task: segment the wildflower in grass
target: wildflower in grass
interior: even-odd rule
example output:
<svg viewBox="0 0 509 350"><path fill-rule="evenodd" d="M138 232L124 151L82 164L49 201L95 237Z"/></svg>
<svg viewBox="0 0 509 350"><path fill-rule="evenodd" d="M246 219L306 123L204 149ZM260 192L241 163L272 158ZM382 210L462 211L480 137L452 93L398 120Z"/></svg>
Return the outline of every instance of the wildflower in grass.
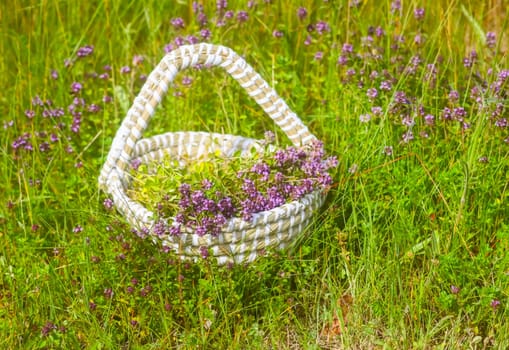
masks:
<svg viewBox="0 0 509 350"><path fill-rule="evenodd" d="M54 70L52 70L50 75L53 80L57 80L59 76L58 73L58 71L53 69Z"/></svg>
<svg viewBox="0 0 509 350"><path fill-rule="evenodd" d="M348 64L349 58L345 55L340 55L337 62L338 65L344 66Z"/></svg>
<svg viewBox="0 0 509 350"><path fill-rule="evenodd" d="M234 12L235 11L229 10L225 12L224 17L226 19L230 19L234 18L235 15Z"/></svg>
<svg viewBox="0 0 509 350"><path fill-rule="evenodd" d="M184 76L182 79L182 85L185 86L189 86L191 85L193 80L192 79L190 76Z"/></svg>
<svg viewBox="0 0 509 350"><path fill-rule="evenodd" d="M372 101L378 96L378 90L375 88L369 88L366 94L368 98Z"/></svg>
<svg viewBox="0 0 509 350"><path fill-rule="evenodd" d="M103 292L104 295L106 299L110 299L113 297L113 293L114 294L112 289L110 288L105 288Z"/></svg>
<svg viewBox="0 0 509 350"><path fill-rule="evenodd" d="M408 127L411 127L415 125L415 120L411 117L409 115L405 115L402 120L402 124Z"/></svg>
<svg viewBox="0 0 509 350"><path fill-rule="evenodd" d="M416 8L414 11L414 15L415 19L420 20L422 20L424 17L425 13L425 9L423 8Z"/></svg>
<svg viewBox="0 0 509 350"><path fill-rule="evenodd" d="M88 56L92 54L94 50L94 46L89 45L85 45L87 46L80 47L77 52L77 56L80 58L82 58Z"/></svg>
<svg viewBox="0 0 509 350"><path fill-rule="evenodd" d="M186 41L190 44L197 44L199 41L197 37L193 35L189 35L186 37Z"/></svg>
<svg viewBox="0 0 509 350"><path fill-rule="evenodd" d="M75 93L79 93L82 89L83 87L81 83L77 82L73 82L71 85L71 92L77 94Z"/></svg>
<svg viewBox="0 0 509 350"><path fill-rule="evenodd" d="M372 114L375 116L381 116L383 112L382 107L378 106L373 106L371 109Z"/></svg>
<svg viewBox="0 0 509 350"><path fill-rule="evenodd" d="M123 74L127 74L131 72L131 68L128 66L122 66L120 69L120 73Z"/></svg>
<svg viewBox="0 0 509 350"><path fill-rule="evenodd" d="M242 10L238 12L237 13L237 21L240 23L246 22L249 18L249 16L247 12Z"/></svg>
<svg viewBox="0 0 509 350"><path fill-rule="evenodd" d="M321 51L317 51L314 56L314 59L318 61L321 61L323 58L323 52Z"/></svg>
<svg viewBox="0 0 509 350"><path fill-rule="evenodd" d="M207 15L203 12L199 12L197 16L197 20L199 24L202 28L208 25L208 19Z"/></svg>
<svg viewBox="0 0 509 350"><path fill-rule="evenodd" d="M392 156L393 154L393 147L391 146L385 146L383 152L384 154L388 156Z"/></svg>
<svg viewBox="0 0 509 350"><path fill-rule="evenodd" d="M450 287L451 293L455 295L459 293L460 289L460 288L454 285L451 285Z"/></svg>
<svg viewBox="0 0 509 350"><path fill-rule="evenodd" d="M34 110L32 110L26 109L24 113L27 118L32 119L35 115L36 114Z"/></svg>
<svg viewBox="0 0 509 350"><path fill-rule="evenodd" d="M209 40L211 37L211 31L208 29L204 29L200 30L200 36L205 40Z"/></svg>
<svg viewBox="0 0 509 350"><path fill-rule="evenodd" d="M466 109L465 111L464 107L455 107L453 110L452 114L454 118L455 119L461 122L462 121L463 121L466 115Z"/></svg>
<svg viewBox="0 0 509 350"><path fill-rule="evenodd" d="M184 18L178 17L176 18L172 18L170 21L170 22L174 29L182 29L185 27L185 23L183 19Z"/></svg>
<svg viewBox="0 0 509 350"><path fill-rule="evenodd" d="M297 15L300 20L304 20L307 17L308 13L307 9L304 7L299 7L297 11Z"/></svg>
<svg viewBox="0 0 509 350"><path fill-rule="evenodd" d="M304 40L304 45L309 46L312 42L312 37L309 35L307 35L305 41Z"/></svg>
<svg viewBox="0 0 509 350"><path fill-rule="evenodd" d="M494 299L490 302L490 306L491 306L493 310L497 310L499 307L501 303L498 299Z"/></svg>
<svg viewBox="0 0 509 350"><path fill-rule="evenodd" d="M102 101L106 104L111 103L113 99L112 98L111 96L105 95L104 95L102 99Z"/></svg>
<svg viewBox="0 0 509 350"><path fill-rule="evenodd" d="M332 31L328 23L324 21L318 21L315 26L315 28L317 32L319 35L323 35L324 33Z"/></svg>
<svg viewBox="0 0 509 350"><path fill-rule="evenodd" d="M132 61L133 66L141 66L145 59L143 55L134 55Z"/></svg>
<svg viewBox="0 0 509 350"><path fill-rule="evenodd" d="M451 90L448 95L448 98L449 102L453 104L458 102L459 98L459 94L458 91L454 90Z"/></svg>
<svg viewBox="0 0 509 350"><path fill-rule="evenodd" d="M487 32L486 35L486 46L489 48L494 48L496 44L496 34L493 32Z"/></svg>
<svg viewBox="0 0 509 350"><path fill-rule="evenodd" d="M428 114L424 117L425 123L426 125L433 126L435 122L435 117L433 115L429 114Z"/></svg>
<svg viewBox="0 0 509 350"><path fill-rule="evenodd" d="M48 321L41 329L41 335L44 337L48 336L50 332L56 329L57 329L56 325L51 322Z"/></svg>
<svg viewBox="0 0 509 350"><path fill-rule="evenodd" d="M73 228L73 232L76 233L81 233L83 230L82 226L78 224L79 225L77 225Z"/></svg>
<svg viewBox="0 0 509 350"><path fill-rule="evenodd" d="M272 34L272 36L276 38L280 38L283 37L283 32L278 30L274 30Z"/></svg>
<svg viewBox="0 0 509 350"><path fill-rule="evenodd" d="M342 47L342 48L341 52L344 54L349 54L353 53L353 45L349 43L344 43Z"/></svg>
<svg viewBox="0 0 509 350"><path fill-rule="evenodd" d="M408 143L414 139L414 135L412 131L411 130L407 130L402 136L402 142L404 143Z"/></svg>
<svg viewBox="0 0 509 350"><path fill-rule="evenodd" d="M478 158L478 162L481 163L488 163L488 157L484 156L482 156Z"/></svg>
<svg viewBox="0 0 509 350"><path fill-rule="evenodd" d="M419 46L423 44L424 39L420 33L417 33L414 37L414 43Z"/></svg>
<svg viewBox="0 0 509 350"><path fill-rule="evenodd" d="M397 12L401 10L401 0L395 0L391 2L391 12Z"/></svg>
<svg viewBox="0 0 509 350"><path fill-rule="evenodd" d="M217 0L216 3L216 10L219 12L221 12L227 8L228 4L227 5L227 0Z"/></svg>
<svg viewBox="0 0 509 350"><path fill-rule="evenodd" d="M381 82L379 88L384 91L390 91L392 88L392 84L389 80L385 80Z"/></svg>
<svg viewBox="0 0 509 350"><path fill-rule="evenodd" d="M364 114L361 114L359 117L360 122L363 123L368 123L371 119L371 115L368 113Z"/></svg>

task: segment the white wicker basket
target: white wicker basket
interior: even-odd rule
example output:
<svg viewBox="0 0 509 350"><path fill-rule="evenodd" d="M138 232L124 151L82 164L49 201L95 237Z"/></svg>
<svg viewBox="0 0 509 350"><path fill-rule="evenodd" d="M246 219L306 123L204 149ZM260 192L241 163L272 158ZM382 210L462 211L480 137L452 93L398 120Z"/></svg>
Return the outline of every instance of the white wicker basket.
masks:
<svg viewBox="0 0 509 350"><path fill-rule="evenodd" d="M226 47L202 43L197 45L182 46L166 55L149 76L117 132L99 178L99 187L111 196L117 209L135 229L151 231L154 224L154 214L128 196L127 191L130 185L129 168L132 161L151 162L160 160L164 157L171 157L179 161L201 159L208 154L215 154L219 151L225 158L236 152L250 151L253 147L262 147L260 141L239 136L204 132L173 132L142 139L142 134L165 93L179 71L189 67L202 66L219 66L225 69L265 111L286 134L295 146L304 147L316 139L296 115L252 67L233 51ZM209 249L211 256L217 258L219 264L230 262L251 262L262 252L269 248L283 249L294 240L309 222L314 213L323 203L325 195L322 191L317 190L296 201L290 202L274 209L254 214L251 223L238 218L229 219L219 236L208 235L200 236L191 232L184 232L177 236L170 235L162 237L153 236L162 239L163 246L168 246L183 258L195 258L201 255L203 247Z"/></svg>

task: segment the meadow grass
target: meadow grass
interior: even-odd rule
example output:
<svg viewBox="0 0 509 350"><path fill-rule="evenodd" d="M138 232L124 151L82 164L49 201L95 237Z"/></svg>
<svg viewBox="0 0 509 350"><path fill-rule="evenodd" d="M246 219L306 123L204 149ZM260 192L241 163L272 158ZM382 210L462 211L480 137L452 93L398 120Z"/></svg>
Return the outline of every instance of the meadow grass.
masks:
<svg viewBox="0 0 509 350"><path fill-rule="evenodd" d="M226 9L211 0L194 7L191 1L12 1L0 4L1 139L0 250L0 349L90 348L95 349L271 349L504 349L509 347L509 228L508 27L505 1L477 1L228 1ZM211 258L191 264L134 235L121 216L104 204L106 197L97 189L97 176L119 125L145 78L170 47L195 41L222 44L240 53L279 93L340 162L326 204L291 250L271 253L252 264L218 267ZM273 130L281 143L288 143L284 136L232 79L219 69L182 72L158 110L146 134L183 130L218 131L262 139L265 130Z"/></svg>

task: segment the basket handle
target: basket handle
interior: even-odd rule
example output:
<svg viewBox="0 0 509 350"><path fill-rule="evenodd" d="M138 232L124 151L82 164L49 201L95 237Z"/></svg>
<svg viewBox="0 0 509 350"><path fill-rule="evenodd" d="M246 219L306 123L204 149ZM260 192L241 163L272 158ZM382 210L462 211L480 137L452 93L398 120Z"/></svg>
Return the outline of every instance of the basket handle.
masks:
<svg viewBox="0 0 509 350"><path fill-rule="evenodd" d="M115 167L125 170L130 162L136 143L140 138L155 110L156 106L160 103L168 88L178 72L189 67L195 67L199 65L222 67L232 76L263 109L285 133L295 146L305 146L317 138L308 129L297 116L257 72L242 58L232 50L223 46L202 43L195 45L184 45L172 51L165 56L148 77L139 94L135 99L113 140L111 148L101 173L101 177L104 181Z"/></svg>

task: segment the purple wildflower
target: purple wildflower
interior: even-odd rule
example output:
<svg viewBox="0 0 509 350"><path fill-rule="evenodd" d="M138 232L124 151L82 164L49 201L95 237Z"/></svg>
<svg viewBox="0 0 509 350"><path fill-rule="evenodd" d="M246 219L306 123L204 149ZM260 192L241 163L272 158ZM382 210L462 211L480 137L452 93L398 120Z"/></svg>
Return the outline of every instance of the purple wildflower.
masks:
<svg viewBox="0 0 509 350"><path fill-rule="evenodd" d="M496 44L496 34L493 32L487 32L486 37L486 46L489 48L494 48Z"/></svg>
<svg viewBox="0 0 509 350"><path fill-rule="evenodd" d="M209 40L211 36L211 31L208 29L202 29L200 32L200 36L205 40Z"/></svg>
<svg viewBox="0 0 509 350"><path fill-rule="evenodd" d="M122 68L121 66L120 73L123 74L127 74L131 72L131 68L128 66L123 66Z"/></svg>
<svg viewBox="0 0 509 350"><path fill-rule="evenodd" d="M455 295L459 293L460 289L460 288L454 285L451 285L450 287L451 293Z"/></svg>
<svg viewBox="0 0 509 350"><path fill-rule="evenodd" d="M326 32L330 32L331 29L328 23L324 21L318 21L316 24L315 28L318 34L321 35L325 33Z"/></svg>
<svg viewBox="0 0 509 350"><path fill-rule="evenodd" d="M429 114L428 114L424 117L425 120L425 124L430 126L434 125L435 121L435 117L433 115Z"/></svg>
<svg viewBox="0 0 509 350"><path fill-rule="evenodd" d="M383 151L385 155L390 156L394 155L393 154L393 147L391 146L385 146Z"/></svg>
<svg viewBox="0 0 509 350"><path fill-rule="evenodd" d="M493 309L494 310L495 310L500 306L501 302L497 299L493 299L490 303L490 305Z"/></svg>
<svg viewBox="0 0 509 350"><path fill-rule="evenodd" d="M369 88L366 94L371 101L375 99L378 95L378 92L376 88Z"/></svg>
<svg viewBox="0 0 509 350"><path fill-rule="evenodd" d="M353 45L348 43L344 43L341 50L342 54L349 54L353 53Z"/></svg>
<svg viewBox="0 0 509 350"><path fill-rule="evenodd" d="M321 51L317 51L314 56L314 59L318 61L322 60L323 56L323 52Z"/></svg>
<svg viewBox="0 0 509 350"><path fill-rule="evenodd" d="M53 69L54 70L52 70L50 75L53 80L57 80L59 76L58 73L58 71Z"/></svg>
<svg viewBox="0 0 509 350"><path fill-rule="evenodd" d="M414 16L417 20L421 20L423 19L425 14L425 10L422 8L416 8L414 11Z"/></svg>
<svg viewBox="0 0 509 350"><path fill-rule="evenodd" d="M283 32L278 30L274 30L272 34L273 37L275 38L279 38L283 37Z"/></svg>
<svg viewBox="0 0 509 350"><path fill-rule="evenodd" d="M103 293L105 297L105 298L110 299L113 297L113 293L114 294L112 289L110 288L105 288L103 292Z"/></svg>
<svg viewBox="0 0 509 350"><path fill-rule="evenodd" d="M360 122L364 123L368 123L371 119L371 115L368 113L364 114L361 114L359 117Z"/></svg>
<svg viewBox="0 0 509 350"><path fill-rule="evenodd" d="M307 9L303 7L299 7L297 11L297 15L300 20L304 20L307 17L308 13Z"/></svg>
<svg viewBox="0 0 509 350"><path fill-rule="evenodd" d="M87 46L80 47L77 52L77 56L81 58L88 56L92 54L94 50L94 46L89 45L85 45Z"/></svg>
<svg viewBox="0 0 509 350"><path fill-rule="evenodd" d="M73 82L71 85L71 91L74 93L79 93L81 91L83 87L81 83L77 82Z"/></svg>
<svg viewBox="0 0 509 350"><path fill-rule="evenodd" d="M249 18L249 16L247 12L245 11L239 11L237 14L237 21L240 23L246 22Z"/></svg>
<svg viewBox="0 0 509 350"><path fill-rule="evenodd" d="M175 29L183 29L185 27L185 23L183 19L180 17L176 17L178 18L172 18L170 21L170 22L174 28Z"/></svg>

